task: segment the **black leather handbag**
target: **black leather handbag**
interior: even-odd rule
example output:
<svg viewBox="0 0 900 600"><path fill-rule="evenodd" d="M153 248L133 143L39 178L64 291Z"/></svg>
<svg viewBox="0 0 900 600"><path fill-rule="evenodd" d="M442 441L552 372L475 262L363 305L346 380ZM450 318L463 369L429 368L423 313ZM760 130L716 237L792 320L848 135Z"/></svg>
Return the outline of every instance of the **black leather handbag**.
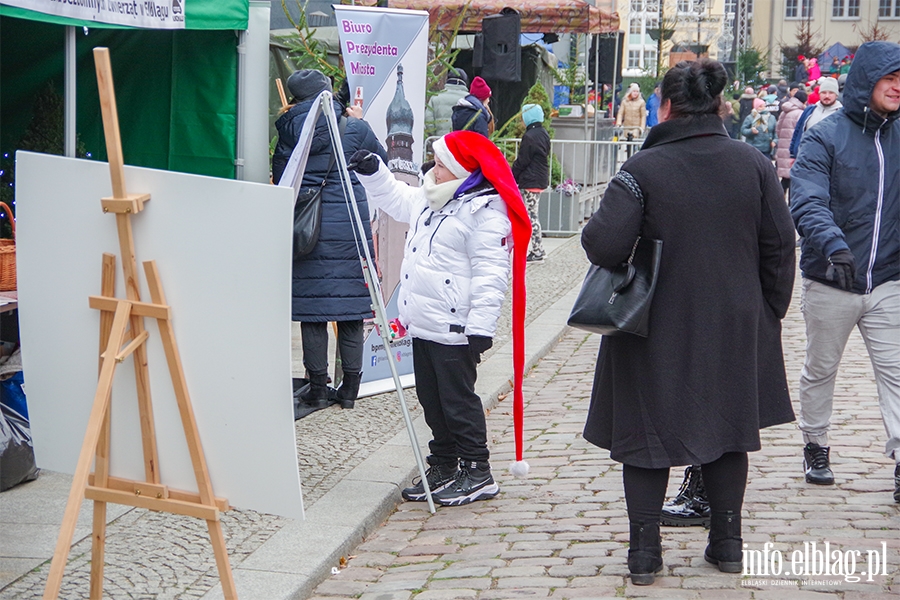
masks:
<svg viewBox="0 0 900 600"><path fill-rule="evenodd" d="M646 337L649 332L649 314L658 276L663 241L639 235L626 262L612 268L600 267L593 264L589 269L568 320L569 326L604 335L620 335L625 333ZM628 186L641 203L642 215L644 206L642 193L636 181L629 173L621 171L615 175Z"/></svg>
<svg viewBox="0 0 900 600"><path fill-rule="evenodd" d="M316 246L319 238L322 216L322 194L335 162L335 157L332 153L328 168L321 184L317 187L301 188L294 206L293 237L293 258L298 259L310 253ZM346 126L346 119L342 117L340 121L340 133L342 139Z"/></svg>

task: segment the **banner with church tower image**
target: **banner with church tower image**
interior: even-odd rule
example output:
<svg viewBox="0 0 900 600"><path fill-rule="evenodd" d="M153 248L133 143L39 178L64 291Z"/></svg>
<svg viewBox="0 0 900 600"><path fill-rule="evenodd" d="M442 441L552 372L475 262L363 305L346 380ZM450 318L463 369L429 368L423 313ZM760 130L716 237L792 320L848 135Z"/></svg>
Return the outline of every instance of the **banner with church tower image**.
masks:
<svg viewBox="0 0 900 600"><path fill-rule="evenodd" d="M397 178L412 185L418 185L418 173L424 149L424 122L429 14L423 11L341 5L334 5L342 54L352 103L363 108L364 118L387 150L388 166ZM377 262L388 319L398 317L397 298L407 225L398 223L384 213L371 215ZM363 372L360 397L394 389L394 384L380 336L373 329L366 338L363 359ZM405 338L391 344L390 360L395 361L404 386L414 386L411 339Z"/></svg>

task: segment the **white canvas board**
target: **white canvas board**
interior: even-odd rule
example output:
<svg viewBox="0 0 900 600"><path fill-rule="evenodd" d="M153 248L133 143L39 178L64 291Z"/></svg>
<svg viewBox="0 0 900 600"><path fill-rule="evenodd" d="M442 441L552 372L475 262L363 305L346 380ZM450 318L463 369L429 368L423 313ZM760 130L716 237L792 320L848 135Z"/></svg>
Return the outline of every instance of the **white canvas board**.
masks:
<svg viewBox="0 0 900 600"><path fill-rule="evenodd" d="M168 305L172 306L172 323L214 490L234 506L302 519L302 509L292 406L290 308L292 210L293 198L289 188L126 166L127 192L152 194L143 211L131 217L143 302L151 301L141 262L155 259ZM100 312L88 307L88 296L100 294L102 253L117 255L117 297L125 297L115 215L102 213L100 198L112 196L108 164L19 151L17 155L17 247L20 320L24 372L37 464L41 468L70 473L74 472L97 386ZM184 491L197 489L156 321L144 319L149 334L148 361L162 483ZM129 357L116 370L112 402L111 474L122 477L144 480L133 361Z"/></svg>

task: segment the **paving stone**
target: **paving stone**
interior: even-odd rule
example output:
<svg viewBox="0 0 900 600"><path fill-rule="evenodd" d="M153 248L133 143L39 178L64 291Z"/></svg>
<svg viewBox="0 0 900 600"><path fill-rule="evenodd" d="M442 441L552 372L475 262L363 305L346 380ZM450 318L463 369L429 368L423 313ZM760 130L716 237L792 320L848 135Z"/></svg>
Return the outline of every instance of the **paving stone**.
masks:
<svg viewBox="0 0 900 600"><path fill-rule="evenodd" d="M855 600L892 597L894 582L900 580L900 538L890 535L900 529L900 506L890 502L891 467L881 454L884 434L868 357L859 334L851 335L838 378L831 440L833 462L839 482L834 486L811 486L802 481L802 446L795 422L762 430L762 451L750 454L750 473L744 507L744 540L753 551L772 541L785 556L812 540L842 550L878 549L883 539L890 549L888 577L831 587L800 582L803 578L742 576L721 573L702 559L708 531L701 528L662 528L665 568L653 586L633 586L627 576L628 527L620 465L610 460L608 453L582 440L581 432L588 407L599 338L571 330L526 377L526 458L532 466L528 479L504 481L498 471L502 491L497 499L431 515L421 509L391 518L367 542L367 549L391 548L398 563L372 566L380 581L368 585L362 597L368 599L379 583L390 583L389 572L416 564L439 565L415 597L443 599L458 593L464 598L505 599L524 597L581 598L629 597L640 598L739 600ZM796 295L783 325L787 373L797 413L796 390L804 353L805 330ZM487 416L494 462L513 458L510 405L502 404ZM669 495L681 484L683 469L674 467L670 473ZM404 536L402 527L419 530L415 537ZM394 536L378 542L382 530ZM405 544L399 551L388 540ZM380 553L366 552L363 562Z"/></svg>

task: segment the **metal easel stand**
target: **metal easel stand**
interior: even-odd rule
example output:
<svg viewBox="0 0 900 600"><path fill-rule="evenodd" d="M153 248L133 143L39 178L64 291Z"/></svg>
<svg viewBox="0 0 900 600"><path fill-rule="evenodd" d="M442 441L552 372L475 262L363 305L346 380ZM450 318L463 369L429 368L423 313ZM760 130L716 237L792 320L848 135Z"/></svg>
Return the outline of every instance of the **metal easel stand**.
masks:
<svg viewBox="0 0 900 600"><path fill-rule="evenodd" d="M340 170L345 199L354 221L354 228L357 239L357 247L363 273L371 299L376 323L390 367L400 404L401 409L426 495L429 510L432 514L436 511L427 479L425 466L418 441L405 399L401 382L396 366L390 354L390 331L380 286L370 267L373 263L365 235L363 223L352 187L338 127L338 122L331 99L331 95L324 91L319 97L319 105L326 117L333 149Z"/></svg>

